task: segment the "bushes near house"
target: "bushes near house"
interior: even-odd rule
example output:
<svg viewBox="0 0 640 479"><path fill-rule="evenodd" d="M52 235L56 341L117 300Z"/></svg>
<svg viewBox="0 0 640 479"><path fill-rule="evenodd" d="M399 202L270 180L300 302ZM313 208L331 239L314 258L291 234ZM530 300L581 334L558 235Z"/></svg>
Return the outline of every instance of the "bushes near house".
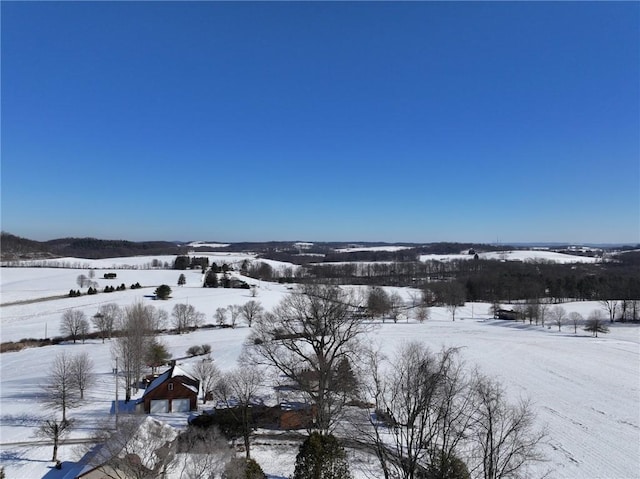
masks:
<svg viewBox="0 0 640 479"><path fill-rule="evenodd" d="M254 460L250 458L233 458L225 465L225 479L263 479L266 477L260 465Z"/></svg>
<svg viewBox="0 0 640 479"><path fill-rule="evenodd" d="M323 435L317 432L312 432L300 447L297 457L293 479L348 479L352 477L349 470L349 466L344 449L337 439L331 434Z"/></svg>

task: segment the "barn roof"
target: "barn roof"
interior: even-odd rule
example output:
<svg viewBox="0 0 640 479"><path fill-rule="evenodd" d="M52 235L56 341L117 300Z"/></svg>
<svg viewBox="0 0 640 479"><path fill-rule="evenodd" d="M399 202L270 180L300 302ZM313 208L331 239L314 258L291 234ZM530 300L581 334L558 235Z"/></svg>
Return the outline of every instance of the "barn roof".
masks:
<svg viewBox="0 0 640 479"><path fill-rule="evenodd" d="M175 365L159 376L148 386L143 395L144 396L151 392L151 391L168 380L174 378L179 379L183 386L191 390L197 394L199 386L199 381L190 374L181 368Z"/></svg>

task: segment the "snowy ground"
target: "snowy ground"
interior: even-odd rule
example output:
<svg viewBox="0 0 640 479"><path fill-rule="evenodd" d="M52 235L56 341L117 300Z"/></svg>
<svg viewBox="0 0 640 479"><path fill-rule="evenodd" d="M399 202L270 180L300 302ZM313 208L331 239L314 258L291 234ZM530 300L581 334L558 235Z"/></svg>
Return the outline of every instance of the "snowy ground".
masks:
<svg viewBox="0 0 640 479"><path fill-rule="evenodd" d="M515 250L513 251L488 252L478 253L479 259L531 262L553 262L562 264L569 263L595 263L601 261L600 258L568 254L542 250ZM475 256L464 253L460 254L439 255L437 254L428 254L420 256L420 261L433 261L470 260Z"/></svg>
<svg viewBox="0 0 640 479"><path fill-rule="evenodd" d="M573 326L564 326L562 331L524 324L487 319L488 304L469 303L456 314L459 318L453 323L444 308L433 308L430 320L422 324L411 322L378 324L369 339L390 354L401 343L410 340L424 341L436 350L444 346L459 346L467 364L501 380L513 400L523 397L531 398L538 414L538 424L548 428L547 462L535 470L541 474L550 470L550 478L638 478L640 469L640 329L616 323L610 333L596 339L584 332L573 333ZM68 344L29 349L0 355L0 458L10 478L62 478L79 458L77 445L63 446L59 454L65 463L62 472L50 468L51 446L36 445L34 435L39 420L48 413L39 401L49 365L57 353L87 351L95 363L98 383L89 393L86 403L68 413L80 426L69 436L76 439L89 438L109 412L115 390L110 345L96 340L82 344ZM60 317L65 308L80 307L90 318L102 303L116 302L124 306L139 300L170 311L175 304L187 301L205 314L212 324L215 309L256 299L269 310L289 292L286 286L258 281L259 295L252 299L247 290L203 289L199 272L186 271L187 285L177 287L178 270L119 270L114 284L140 282L146 289L1 306L0 311L1 341L44 336L46 326L48 336L58 335ZM1 268L1 304L64 294L76 288L75 278L87 271L43 268ZM212 344L213 356L220 369L234 368L249 329L244 326L233 329L209 329L179 336L169 335L161 337L175 357L182 357L189 346L206 343ZM269 474L277 478L289 477L293 470L295 446L286 444L256 447L255 456ZM164 302L149 299L154 287L163 283L173 286L173 298ZM568 312L576 311L586 316L598 303L580 302L563 305ZM362 457L354 458L358 478L375 477L363 471L372 467ZM171 414L162 418L183 427L187 415ZM98 270L95 278L103 288L107 284ZM191 359L182 364L188 368Z"/></svg>

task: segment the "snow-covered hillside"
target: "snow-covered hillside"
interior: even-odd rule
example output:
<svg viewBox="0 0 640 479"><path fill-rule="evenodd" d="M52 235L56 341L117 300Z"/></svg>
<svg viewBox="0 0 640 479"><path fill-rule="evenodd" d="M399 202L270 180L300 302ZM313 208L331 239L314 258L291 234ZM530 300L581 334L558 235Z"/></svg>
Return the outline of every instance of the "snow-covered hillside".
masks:
<svg viewBox="0 0 640 479"><path fill-rule="evenodd" d="M538 262L552 262L564 264L567 263L597 263L601 259L594 257L574 255L543 250L514 250L510 251L490 252L482 252L477 255L481 259L485 259L511 261ZM474 259L474 255L464 254L454 254L446 255L429 254L420 256L420 261L428 261L432 260L439 261L464 260L469 260Z"/></svg>
<svg viewBox="0 0 640 479"><path fill-rule="evenodd" d="M436 350L444 346L458 346L469 368L476 367L503 382L511 399L531 397L538 416L537 424L548 428L547 462L536 467L536 473L550 472L549 478L638 478L640 462L640 329L616 323L609 334L594 338L588 333L565 326L561 332L539 326L488 319L488 304L468 303L457 314L455 323L444 308L432 308L431 319L421 324L410 319L406 322L378 324L367 340L390 353L402 343L411 340L423 341ZM32 444L38 420L48 414L39 401L49 365L57 353L87 351L94 361L98 382L88 393L86 404L68 413L82 425L72 432L71 438L90 437L102 418L108 416L115 389L110 343L92 340L84 344L66 344L29 349L0 355L0 413L2 461L10 478L64 477L50 468L51 447ZM170 311L176 303L188 302L204 313L212 324L215 309L256 299L269 310L291 291L284 285L254 281L258 286L258 297L252 298L248 290L202 289L200 272L186 270L187 284L181 288L176 285L180 272L171 270L118 270L114 284L140 282L146 289L2 306L0 312L2 341L31 337L56 336L63 310L78 307L91 317L102 303L115 302L123 306L139 301ZM64 294L76 287L75 278L87 271L44 268L2 268L1 275L2 304ZM211 343L215 362L222 370L233 369L250 329L242 325L234 329L205 329L182 335L166 335L161 337L174 357L183 357L188 346ZM294 447L273 453L261 445L254 454L268 473L276 477L286 477L293 472ZM154 301L148 297L156 286L163 283L171 285L174 293L168 301ZM586 317L599 304L592 302L563 304L567 312L576 311ZM77 458L74 446L64 446L61 451L65 473L70 471ZM168 414L160 417L178 426L186 425L186 414ZM102 271L96 271L96 279L103 288ZM194 358L180 361L188 369ZM356 470L356 479L368 477ZM408 289L399 289L408 300Z"/></svg>

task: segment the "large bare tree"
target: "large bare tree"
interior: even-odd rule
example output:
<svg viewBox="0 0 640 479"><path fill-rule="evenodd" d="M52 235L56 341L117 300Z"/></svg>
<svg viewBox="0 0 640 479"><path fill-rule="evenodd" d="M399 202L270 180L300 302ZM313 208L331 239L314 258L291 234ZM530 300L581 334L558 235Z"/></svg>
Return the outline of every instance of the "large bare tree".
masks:
<svg viewBox="0 0 640 479"><path fill-rule="evenodd" d="M566 310L560 305L556 305L551 309L550 314L551 320L554 324L558 326L558 331L561 331L561 327L562 327L566 320L567 316Z"/></svg>
<svg viewBox="0 0 640 479"><path fill-rule="evenodd" d="M577 312L573 311L568 314L568 317L571 322L574 326L574 334L577 334L577 330L579 325L583 323L584 319L582 315Z"/></svg>
<svg viewBox="0 0 640 479"><path fill-rule="evenodd" d="M359 338L370 327L354 314L355 306L351 296L338 287L323 285L305 285L284 298L271 314L266 314L256 321L245 350L248 360L255 363L273 366L291 382L296 385L315 409L315 425L321 432L328 432L332 427L347 398L347 394L335 387L338 365L345 359L354 360L360 347Z"/></svg>
<svg viewBox="0 0 640 479"><path fill-rule="evenodd" d="M226 438L214 427L204 428L190 427L178 437L176 460L179 471L179 477L186 479L216 479L222 476L226 464L234 455L234 450L229 447Z"/></svg>
<svg viewBox="0 0 640 479"><path fill-rule="evenodd" d="M252 430L250 420L251 420L250 413L251 406L262 402L258 394L263 380L263 373L257 367L246 366L231 371L223 375L217 383L214 390L216 398L222 401L227 407L231 413L241 425L244 443L246 458L250 459L250 438Z"/></svg>
<svg viewBox="0 0 640 479"><path fill-rule="evenodd" d="M388 294L382 287L376 286L372 286L368 291L366 299L366 306L369 314L372 318L381 317L383 322L386 316L389 312L391 308L391 302Z"/></svg>
<svg viewBox="0 0 640 479"><path fill-rule="evenodd" d="M585 324L584 330L592 333L593 336L597 338L599 333L608 333L609 329L601 315L600 311L594 309L590 314Z"/></svg>
<svg viewBox="0 0 640 479"><path fill-rule="evenodd" d="M251 327L253 322L263 314L264 310L262 306L259 301L254 300L250 300L241 306L241 313L247 323L248 327Z"/></svg>
<svg viewBox="0 0 640 479"><path fill-rule="evenodd" d="M436 479L455 477L454 470L459 467L463 441L471 420L472 406L471 384L454 349L446 349L437 354L432 353L424 344L412 342L400 347L392 361L386 361L378 354L370 353L368 367L370 374L369 391L375 402L376 407L375 414L370 416L370 429L366 432L368 441L380 462L385 478L396 478L411 479L424 476Z"/></svg>
<svg viewBox="0 0 640 479"><path fill-rule="evenodd" d="M76 340L85 337L89 330L89 323L84 312L79 310L70 309L63 312L60 329L62 335L70 337L76 344Z"/></svg>
<svg viewBox="0 0 640 479"><path fill-rule="evenodd" d="M133 388L137 389L138 382L142 375L143 368L149 347L151 346L153 337L164 317L161 312L167 313L150 306L146 306L141 303L136 303L127 307L118 327L120 333L112 345L112 355L118 364L118 370L125 387L125 399L128 403L131 398Z"/></svg>
<svg viewBox="0 0 640 479"><path fill-rule="evenodd" d="M36 436L44 438L51 441L53 445L52 461L58 461L58 454L57 456L60 440L62 439L69 433L72 426L72 421L63 420L59 421L53 417L49 419L44 419L40 426L36 432Z"/></svg>
<svg viewBox="0 0 640 479"><path fill-rule="evenodd" d="M484 479L499 479L528 477L527 468L531 463L544 460L539 447L546 436L544 431L536 430L534 422L535 418L531 404L526 400L522 400L516 405L507 404L503 388L498 382L479 375L475 381L474 392L475 403L471 436L474 453L471 473Z"/></svg>
<svg viewBox="0 0 640 479"><path fill-rule="evenodd" d="M69 355L65 352L61 352L55 356L48 372L47 380L45 384L45 393L42 401L53 408L61 411L62 415L62 422L67 422L67 410L78 406L80 399L74 378L73 369L73 357Z"/></svg>
<svg viewBox="0 0 640 479"><path fill-rule="evenodd" d="M200 388L202 395L203 404L206 404L208 394L212 392L221 375L220 371L211 359L206 358L197 362L192 366L191 371L193 376L200 381Z"/></svg>
<svg viewBox="0 0 640 479"><path fill-rule="evenodd" d="M608 300L603 300L599 301L599 303L603 309L607 312L609 317L609 321L612 323L614 322L616 313L619 309L619 301L610 299Z"/></svg>
<svg viewBox="0 0 640 479"><path fill-rule="evenodd" d="M171 316L172 316L172 323L178 334L180 334L192 328L198 327L203 323L205 316L203 313L197 311L193 305L180 303L174 306Z"/></svg>
<svg viewBox="0 0 640 479"><path fill-rule="evenodd" d="M101 445L97 453L90 456L89 462L106 478L115 479L147 479L164 477L177 466L176 455L176 439L178 434L171 426L147 416L142 417L133 415L121 420L117 431L112 431L106 427L100 429L95 441Z"/></svg>
<svg viewBox="0 0 640 479"><path fill-rule="evenodd" d="M71 372L72 384L78 391L80 400L84 399L84 391L95 383L95 378L93 370L94 364L87 352L81 352L72 357L71 362Z"/></svg>
<svg viewBox="0 0 640 479"><path fill-rule="evenodd" d="M106 338L111 338L116 324L121 323L122 313L122 308L115 303L106 303L108 304L101 305L97 313L93 316L92 321L95 329L100 333L103 343Z"/></svg>
<svg viewBox="0 0 640 479"><path fill-rule="evenodd" d="M242 313L242 308L240 305L234 304L227 307L230 316L231 326L232 328L236 328L235 327L239 318L241 317Z"/></svg>

